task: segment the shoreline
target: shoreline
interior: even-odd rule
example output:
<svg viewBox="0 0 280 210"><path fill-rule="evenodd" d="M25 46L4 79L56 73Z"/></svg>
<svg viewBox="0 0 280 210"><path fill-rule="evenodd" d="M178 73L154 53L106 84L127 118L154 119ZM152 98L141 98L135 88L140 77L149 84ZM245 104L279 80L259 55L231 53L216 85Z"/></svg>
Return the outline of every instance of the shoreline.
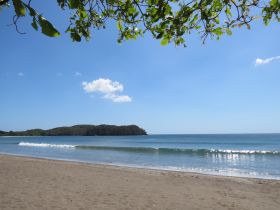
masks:
<svg viewBox="0 0 280 210"><path fill-rule="evenodd" d="M33 210L41 209L54 210L98 209L97 210L117 209L121 210L125 209L129 210L134 209L173 210L173 209L222 210L226 209L237 210L278 210L280 203L280 181L248 178L215 176L192 173L167 171L148 169L141 169L117 166L113 166L46 159L40 158L25 157L0 154L0 210L20 209Z"/></svg>
<svg viewBox="0 0 280 210"><path fill-rule="evenodd" d="M128 165L114 164L97 163L91 162L82 161L71 159L60 159L56 158L40 157L31 156L8 153L1 153L0 151L0 157L3 156L7 156L23 158L32 159L56 161L67 162L75 164L75 163L89 165L107 167L112 167L135 170L147 170L163 172L168 172L183 173L197 175L217 177L244 179L262 180L273 181L279 181L280 183L280 178L267 178L255 177L239 176L220 174L209 173L205 172L205 173L202 172L182 170L176 170L152 167L132 166Z"/></svg>

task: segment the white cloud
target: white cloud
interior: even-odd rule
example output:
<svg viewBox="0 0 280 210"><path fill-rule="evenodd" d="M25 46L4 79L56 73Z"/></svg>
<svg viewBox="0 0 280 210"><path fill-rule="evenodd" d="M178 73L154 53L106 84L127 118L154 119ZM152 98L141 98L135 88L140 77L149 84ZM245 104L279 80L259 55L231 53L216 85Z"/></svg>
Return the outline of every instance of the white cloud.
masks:
<svg viewBox="0 0 280 210"><path fill-rule="evenodd" d="M265 59L257 58L255 61L255 65L260 65L267 64L274 60L279 60L280 58L280 56L274 56L276 57L272 57Z"/></svg>
<svg viewBox="0 0 280 210"><path fill-rule="evenodd" d="M21 72L20 71L17 75L21 77L23 77L25 75Z"/></svg>
<svg viewBox="0 0 280 210"><path fill-rule="evenodd" d="M120 92L122 92L124 88L122 84L116 81L114 82L109 79L100 78L96 80L94 80L91 82L82 82L83 89L88 93L92 93L95 92L103 94L103 98L106 99L113 100L111 101L121 103L124 102L130 102L133 100L127 95L119 95L115 93Z"/></svg>
<svg viewBox="0 0 280 210"><path fill-rule="evenodd" d="M82 84L84 89L87 93L94 92L98 92L106 94L117 92L119 92L123 91L123 85L118 82L113 82L109 79L105 79L101 78L97 80L93 80L92 82L83 82Z"/></svg>
<svg viewBox="0 0 280 210"><path fill-rule="evenodd" d="M75 76L80 76L83 75L79 72L75 72Z"/></svg>
<svg viewBox="0 0 280 210"><path fill-rule="evenodd" d="M123 95L109 94L105 94L103 98L112 100L114 102L121 103L126 102L130 102L132 101L131 97L130 97L127 95Z"/></svg>

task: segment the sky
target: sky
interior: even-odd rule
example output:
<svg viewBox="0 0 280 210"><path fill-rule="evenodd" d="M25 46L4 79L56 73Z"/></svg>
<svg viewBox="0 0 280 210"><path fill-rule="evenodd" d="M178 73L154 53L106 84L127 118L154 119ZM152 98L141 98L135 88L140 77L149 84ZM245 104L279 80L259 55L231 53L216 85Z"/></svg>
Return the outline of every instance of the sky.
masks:
<svg viewBox="0 0 280 210"><path fill-rule="evenodd" d="M117 44L116 24L109 24L106 30L92 31L92 38L89 42L73 43L68 34L63 33L67 26L67 14L58 9L55 3L41 3L39 7L45 17L55 24L62 34L59 38L49 38L32 29L28 18L19 21L19 28L27 34L19 35L12 26L6 26L12 22L11 10L4 9L0 13L0 62L0 130L22 130L34 128L41 128L45 129L61 126L68 126L78 124L112 124L121 125L136 124L143 128L150 134L226 133L280 133L280 62L279 35L279 24L273 23L266 27L259 21L253 24L251 30L243 29L235 29L232 36L223 36L219 41L208 39L204 45L197 33L186 38L188 47L162 46L148 34L144 38Z"/></svg>

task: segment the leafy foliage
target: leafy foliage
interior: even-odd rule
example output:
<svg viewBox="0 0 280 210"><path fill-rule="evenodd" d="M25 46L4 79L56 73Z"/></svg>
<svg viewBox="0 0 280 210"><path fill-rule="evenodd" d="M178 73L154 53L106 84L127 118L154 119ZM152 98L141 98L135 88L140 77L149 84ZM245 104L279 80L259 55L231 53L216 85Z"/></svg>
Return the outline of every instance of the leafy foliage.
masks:
<svg viewBox="0 0 280 210"><path fill-rule="evenodd" d="M59 127L47 130L38 129L34 129L23 131L19 131L15 132L11 131L8 132L0 131L0 136L97 136L106 136L113 135L111 136L128 135L147 135L146 131L139 127L135 125L122 126L108 125L96 125L98 126L90 125L74 125L76 126L66 127Z"/></svg>
<svg viewBox="0 0 280 210"><path fill-rule="evenodd" d="M91 34L91 29L99 29L106 28L106 24L108 20L114 20L119 31L118 43L126 40L135 39L149 31L155 39L160 39L162 45L166 45L172 41L176 45L185 45L186 36L194 31L199 33L203 41L209 36L219 39L224 34L231 35L233 28L245 26L250 30L250 24L254 19L261 18L266 26L272 20L280 21L279 13L280 9L280 0L266 0L262 1L258 0L57 0L58 6L63 10L70 10L73 15L69 17L69 26L66 31L69 33L73 41L80 41L84 38L89 41ZM27 3L23 0L12 0L16 18L26 16L26 10L32 18L32 27L38 31L38 24L42 28L42 33L51 37L59 36L60 34L56 28L48 21L39 14L31 6L31 0ZM0 0L0 6L7 5L10 0Z"/></svg>

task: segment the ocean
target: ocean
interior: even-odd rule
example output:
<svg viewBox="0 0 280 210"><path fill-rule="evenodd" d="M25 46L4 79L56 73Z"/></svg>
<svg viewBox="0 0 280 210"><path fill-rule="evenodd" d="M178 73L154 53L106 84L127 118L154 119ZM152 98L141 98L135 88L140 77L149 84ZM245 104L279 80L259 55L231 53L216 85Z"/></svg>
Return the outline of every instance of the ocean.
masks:
<svg viewBox="0 0 280 210"><path fill-rule="evenodd" d="M143 168L203 173L206 174L230 176L259 178L266 179L276 179L280 180L280 134L192 134L188 135L158 135L136 136L91 136L21 137L0 137L0 153L24 156L63 160L68 160L82 162Z"/></svg>

